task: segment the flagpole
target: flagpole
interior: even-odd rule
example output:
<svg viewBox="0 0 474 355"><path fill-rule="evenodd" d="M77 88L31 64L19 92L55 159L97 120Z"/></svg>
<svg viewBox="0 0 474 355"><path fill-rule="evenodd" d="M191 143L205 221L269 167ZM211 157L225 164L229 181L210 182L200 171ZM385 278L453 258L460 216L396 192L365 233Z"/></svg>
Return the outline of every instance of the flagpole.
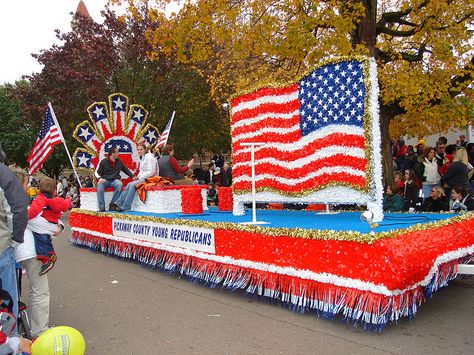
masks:
<svg viewBox="0 0 474 355"><path fill-rule="evenodd" d="M54 121L58 128L59 133L62 141L65 148L70 162L77 180L80 188L82 188L82 186L78 175L74 165L71 156L67 147L66 142L62 133L62 131L56 117L52 106L50 102L48 102L48 105L51 111L52 117Z"/></svg>
<svg viewBox="0 0 474 355"><path fill-rule="evenodd" d="M173 122L175 114L175 111L173 111L172 114L170 121L170 126L166 140L164 144L165 145L166 145L169 138L171 129Z"/></svg>

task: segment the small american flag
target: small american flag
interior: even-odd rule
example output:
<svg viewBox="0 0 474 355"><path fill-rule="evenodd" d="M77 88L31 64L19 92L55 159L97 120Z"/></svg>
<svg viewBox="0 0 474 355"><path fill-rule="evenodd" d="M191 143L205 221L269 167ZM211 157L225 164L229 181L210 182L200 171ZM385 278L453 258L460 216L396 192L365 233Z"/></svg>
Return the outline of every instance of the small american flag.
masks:
<svg viewBox="0 0 474 355"><path fill-rule="evenodd" d="M156 145L156 148L160 148L166 145L167 142L169 137L170 132L174 117L175 113L175 111L173 111L172 115L166 126L161 135L159 140Z"/></svg>
<svg viewBox="0 0 474 355"><path fill-rule="evenodd" d="M245 142L262 142L266 144L255 148L256 187L258 191L270 191L297 196L303 196L314 191L337 185L365 191L369 189L368 160L366 154L366 134L364 126L364 113L367 97L364 69L364 62L355 59L328 64L318 68L293 85L281 88L264 88L235 98L232 102L232 136L234 191L244 193L251 189L251 167L250 148L240 145Z"/></svg>
<svg viewBox="0 0 474 355"><path fill-rule="evenodd" d="M50 103L48 103L48 107L36 142L31 151L27 160L29 163L29 174L34 174L40 169L47 158L52 152L54 150L54 146L62 142L60 130L52 107Z"/></svg>

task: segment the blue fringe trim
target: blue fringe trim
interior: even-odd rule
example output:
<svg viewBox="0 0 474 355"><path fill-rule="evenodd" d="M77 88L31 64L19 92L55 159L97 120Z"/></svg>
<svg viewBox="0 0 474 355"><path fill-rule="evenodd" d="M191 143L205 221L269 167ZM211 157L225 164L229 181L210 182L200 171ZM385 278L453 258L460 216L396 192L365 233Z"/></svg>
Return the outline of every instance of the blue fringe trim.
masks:
<svg viewBox="0 0 474 355"><path fill-rule="evenodd" d="M148 248L143 248L133 245L129 245L123 250L117 250L112 241L100 237L101 243L94 243L85 241L79 238L71 237L70 242L78 247L84 248L123 260L134 261L149 269L158 270L167 274L179 274L179 278L183 276L188 280L211 288L220 286L224 289L231 292L242 290L248 295L259 301L275 304L279 302L282 308L299 313L311 313L322 319L335 320L340 317L342 322L356 326L363 325L365 331L376 332L382 332L387 324L396 324L399 319L403 317L413 318L424 299L430 299L434 292L443 287L447 286L450 281L456 278L456 262L451 263L447 267L439 268L428 285L420 292L410 293L406 296L402 295L403 309L394 309L392 303L388 302L384 309L367 307L369 297L360 297L351 304L346 304L343 297L335 304L312 298L310 292L306 290L307 296L282 292L277 286L276 289L265 288L265 282L264 278L253 277L247 269L237 267L199 259L204 263L193 262L193 257L161 251L160 253L154 253ZM472 256L459 259L458 263L465 263L472 259ZM368 308L374 312L363 311Z"/></svg>

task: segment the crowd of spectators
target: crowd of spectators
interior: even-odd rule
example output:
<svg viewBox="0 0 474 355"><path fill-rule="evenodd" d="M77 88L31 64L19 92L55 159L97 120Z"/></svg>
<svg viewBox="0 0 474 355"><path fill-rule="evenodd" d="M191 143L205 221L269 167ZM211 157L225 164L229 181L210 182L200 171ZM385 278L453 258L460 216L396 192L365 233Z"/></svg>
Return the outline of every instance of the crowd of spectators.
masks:
<svg viewBox="0 0 474 355"><path fill-rule="evenodd" d="M57 181L56 188L56 192L57 196L66 198L70 198L72 201L72 208L80 207L80 186L77 181L77 180L73 174L70 174L69 177L64 176L60 176ZM30 177L28 185L26 192L30 202L38 195L39 191L38 186L41 178ZM90 174L80 176L81 187L93 187L93 180Z"/></svg>
<svg viewBox="0 0 474 355"><path fill-rule="evenodd" d="M448 144L448 140L444 137L439 137L434 147L426 145L424 139L420 138L416 146L406 145L403 139L393 141L392 148L393 163L396 170L393 183L385 187L384 204L384 210L389 212L404 211L419 211L430 212L453 211L474 211L474 199L471 195L474 191L474 143L468 143L465 136L461 135L454 144Z"/></svg>
<svg viewBox="0 0 474 355"><path fill-rule="evenodd" d="M208 205L217 205L218 201L218 192L220 187L230 187L232 184L232 168L228 162L226 162L224 156L221 154L214 154L206 169L195 168L191 176L199 185L208 185L207 200Z"/></svg>

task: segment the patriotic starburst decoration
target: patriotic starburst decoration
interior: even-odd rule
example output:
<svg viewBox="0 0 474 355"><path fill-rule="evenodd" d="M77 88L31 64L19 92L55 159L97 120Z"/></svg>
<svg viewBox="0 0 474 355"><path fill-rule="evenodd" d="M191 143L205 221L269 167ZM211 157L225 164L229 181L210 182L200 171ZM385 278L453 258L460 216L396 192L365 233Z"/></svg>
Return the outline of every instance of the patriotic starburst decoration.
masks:
<svg viewBox="0 0 474 355"><path fill-rule="evenodd" d="M155 145L160 135L158 129L150 123L146 123L148 116L148 112L142 105L136 104L129 105L129 101L128 97L120 93L113 93L108 98L108 102L95 102L87 108L89 119L82 122L77 126L73 134L74 138L80 142L83 147L77 148L72 159L77 169L94 169L105 156L109 148L116 147L119 149L119 157L132 172L137 172L139 158L136 146L138 143L143 143L148 147Z"/></svg>

